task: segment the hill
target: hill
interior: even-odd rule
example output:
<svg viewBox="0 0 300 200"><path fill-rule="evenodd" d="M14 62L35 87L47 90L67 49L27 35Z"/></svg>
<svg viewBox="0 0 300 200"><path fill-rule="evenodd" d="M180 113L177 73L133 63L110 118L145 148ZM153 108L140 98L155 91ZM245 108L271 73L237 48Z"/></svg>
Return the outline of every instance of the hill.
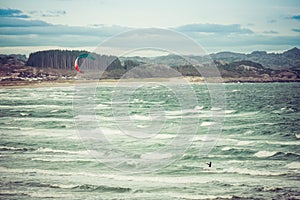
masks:
<svg viewBox="0 0 300 200"><path fill-rule="evenodd" d="M205 66L213 60L214 64L216 65L225 81L233 82L235 81L260 82L285 81L300 81L300 49L294 48L280 54L268 53L259 51L255 51L250 54L246 54L227 52L222 52L208 56L185 56L189 59L193 59L197 60ZM86 71L85 78L90 79L100 79L96 75L95 70L103 71L102 78L112 78L117 79L122 77L129 78L173 77L178 76L201 77L201 75L187 60L180 56L176 55L169 55L150 58L142 57L119 57L102 55L91 53L95 60L93 61L86 60L84 66ZM31 53L28 59L23 55L0 55L0 79L1 83L15 81L42 81L71 80L76 79L77 72L74 70L73 63L77 56L83 53L89 53L85 51L49 50Z"/></svg>

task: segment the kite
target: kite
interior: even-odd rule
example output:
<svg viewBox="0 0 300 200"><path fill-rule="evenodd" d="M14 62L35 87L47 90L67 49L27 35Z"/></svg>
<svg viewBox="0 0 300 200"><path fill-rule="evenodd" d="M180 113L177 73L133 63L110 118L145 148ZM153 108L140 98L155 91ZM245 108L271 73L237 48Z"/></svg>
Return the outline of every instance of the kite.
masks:
<svg viewBox="0 0 300 200"><path fill-rule="evenodd" d="M76 59L74 65L75 68L78 72L83 73L85 72L81 71L79 67L80 67L79 62L80 60L84 58L88 58L92 60L95 60L95 58L89 54L87 53L86 53L79 55Z"/></svg>

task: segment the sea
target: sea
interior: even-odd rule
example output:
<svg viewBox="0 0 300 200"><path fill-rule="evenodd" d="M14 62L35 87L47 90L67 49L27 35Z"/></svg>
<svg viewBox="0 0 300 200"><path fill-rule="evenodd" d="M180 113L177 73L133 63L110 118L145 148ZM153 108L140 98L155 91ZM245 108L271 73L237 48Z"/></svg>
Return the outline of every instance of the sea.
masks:
<svg viewBox="0 0 300 200"><path fill-rule="evenodd" d="M99 82L95 85L68 85L44 87L39 86L0 88L0 199L65 199L69 200L96 199L110 200L115 199L219 199L300 199L300 83L224 83L219 90L213 90L213 83L177 83L172 86L162 83L125 84L103 83Z"/></svg>

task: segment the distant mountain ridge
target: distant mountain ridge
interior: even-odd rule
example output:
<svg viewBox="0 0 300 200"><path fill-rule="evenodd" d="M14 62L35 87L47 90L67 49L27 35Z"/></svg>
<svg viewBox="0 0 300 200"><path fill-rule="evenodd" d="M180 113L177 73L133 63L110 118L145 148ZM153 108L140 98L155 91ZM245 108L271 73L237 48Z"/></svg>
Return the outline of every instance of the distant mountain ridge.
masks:
<svg viewBox="0 0 300 200"><path fill-rule="evenodd" d="M102 79L112 78L117 79L122 77L127 78L173 77L177 76L194 77L201 77L201 75L188 60L197 60L204 67L210 67L213 62L226 82L262 82L285 81L300 81L300 50L296 47L281 53L268 53L264 51L255 51L249 54L227 52L223 52L202 56L188 56L170 55L154 57L121 57L102 55L91 53L96 59L94 61L86 60L85 65L85 69L90 70L90 76L86 76L87 79L98 79L94 70L98 70L103 71ZM84 51L54 50L32 52L27 60L24 55L0 55L0 81L30 81L57 80L66 79L68 80L76 78L76 72L74 68L74 61L78 55L90 52Z"/></svg>
<svg viewBox="0 0 300 200"><path fill-rule="evenodd" d="M206 59L210 59L221 62L225 63L229 63L241 61L246 60L254 62L259 63L263 66L275 70L280 70L289 68L300 67L300 49L295 47L282 53L268 53L265 51L254 51L249 54L230 52L221 52L210 54L206 56L185 56L186 58L195 59L201 62ZM188 65L189 63L183 57L176 55L168 55L166 56L160 56L152 58L142 57L119 58L122 60L131 59L140 62L148 63L150 62L168 64L166 65L173 66Z"/></svg>
<svg viewBox="0 0 300 200"><path fill-rule="evenodd" d="M264 67L278 70L283 69L296 67L300 67L300 49L299 49L295 47L282 53L268 53L264 51L253 51L253 52L249 54L245 54L228 52L222 52L214 54L210 54L211 58L214 60L222 60L228 62L232 62L244 60L247 60L259 63L263 65Z"/></svg>

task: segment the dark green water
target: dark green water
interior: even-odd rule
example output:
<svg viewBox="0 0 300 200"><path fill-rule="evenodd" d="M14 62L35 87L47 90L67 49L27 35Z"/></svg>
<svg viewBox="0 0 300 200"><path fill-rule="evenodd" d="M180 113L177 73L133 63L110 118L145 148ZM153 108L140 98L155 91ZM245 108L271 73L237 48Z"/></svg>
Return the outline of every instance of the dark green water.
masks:
<svg viewBox="0 0 300 200"><path fill-rule="evenodd" d="M299 112L300 83L245 83L243 84L224 84L226 99L226 108L219 110L212 103L205 84L195 84L191 86L197 98L197 104L189 98L179 97L171 88L159 85L136 88L132 94L129 85L116 88L112 85L99 85L93 99L83 96L87 104L76 104L79 95L73 87L28 88L14 89L0 89L0 130L1 140L0 149L1 155L0 178L0 199L218 199L226 198L249 199L300 199L300 132L300 117ZM210 132L223 121L221 135L215 134L211 137ZM177 86L178 90L184 91L185 87ZM93 106L92 113L89 110L90 101ZM212 167L208 168L206 162L212 162Z"/></svg>

